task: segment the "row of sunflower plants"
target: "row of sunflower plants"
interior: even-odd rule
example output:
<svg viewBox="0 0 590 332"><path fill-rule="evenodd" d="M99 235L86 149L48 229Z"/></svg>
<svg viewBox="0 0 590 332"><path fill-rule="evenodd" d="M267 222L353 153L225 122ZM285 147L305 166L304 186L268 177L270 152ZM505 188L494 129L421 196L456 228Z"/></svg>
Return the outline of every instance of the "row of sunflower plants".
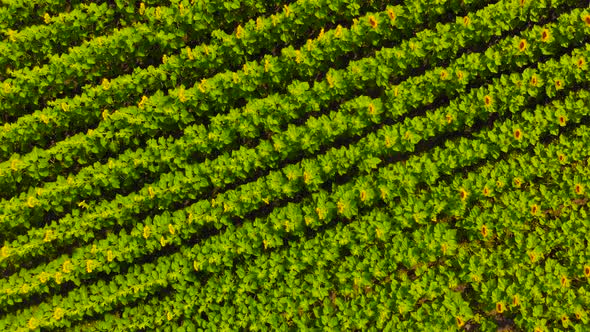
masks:
<svg viewBox="0 0 590 332"><path fill-rule="evenodd" d="M416 167L425 162L423 160L426 155L421 157L412 158L408 159L405 165L401 164L396 164L391 166L396 166L406 168L406 171L402 172L394 172L395 174L385 175L388 180L383 183L378 187L388 186L392 186L399 187L399 182L403 180L400 178L396 179L395 173L401 176L402 175L412 173L427 173L428 171L432 171L432 166L430 170L422 167ZM472 148L477 147L483 143L481 142L475 142L475 143L471 140L465 139L461 139L455 142L459 145L466 145L461 148L457 148L454 143L447 143L448 147L444 149L435 148L434 156L435 157L444 157L445 152L457 155L456 154L460 151L468 150L468 146ZM334 216L338 214L343 214L344 211L342 211L336 202L333 202L332 206L327 206L329 205L320 202L322 206L317 208L313 211L309 211L320 218L323 214L322 220L326 218L326 212L335 212L328 214ZM465 159L453 166L464 166L475 161L474 159L478 159L478 158L474 158L470 155L461 154ZM439 173L452 173L451 166L445 165L441 165ZM23 312L16 315L21 319L29 320L29 316L28 309L25 309ZM539 131L546 131L548 125L539 125L534 129L530 128L530 131L536 130ZM177 258L174 260L180 260L180 258L176 257L179 254L174 254L170 256L166 256L158 258L158 261L167 261L167 258L173 257ZM47 311L45 309L41 310L38 310L35 314L36 317L47 315ZM77 296L76 292L70 292L64 302L68 304L68 299L74 298ZM379 173L383 173L390 172L392 167L388 167L380 170ZM104 291L104 287L100 288L92 288L94 285L89 287L100 293L100 289ZM81 304L82 308L86 308L90 307L92 303L87 304ZM91 302L95 301L98 297L89 296ZM491 131L501 131L502 127L501 129L484 130L484 132ZM430 177L426 177L421 180L428 181L432 181ZM184 257L185 256L189 255L189 259L191 259L190 252L184 253ZM500 147L496 144L495 150L499 151ZM393 192L393 188L385 191L389 193ZM195 263L195 268L200 268L199 264ZM330 208L335 211L326 211L326 208ZM487 142L488 145L493 145L492 142ZM480 154L479 158L487 158L485 156L481 156ZM488 136L486 132L481 136ZM80 289L85 289L88 288L84 286ZM415 166L413 161L418 162ZM339 198L337 202L342 202ZM144 291L149 292L146 288ZM112 302L110 301L107 303L112 304ZM95 265L91 264L92 268ZM14 315L11 314L11 319ZM147 232L151 231L149 228ZM508 123L511 120L507 120ZM221 213L220 217L223 217ZM39 306L40 309L43 306ZM75 319L78 319L77 315ZM145 227L143 231L145 232ZM150 233L148 233L148 238ZM216 258L212 256L211 258ZM336 192L340 192L339 190Z"/></svg>
<svg viewBox="0 0 590 332"><path fill-rule="evenodd" d="M129 165L127 161L134 160L134 166L143 164L147 159L160 160L162 159L158 155L165 155L162 151L166 148L160 145L154 144L148 152L155 155L149 156L147 151L141 149L134 151L128 155L121 156L116 162L109 161L108 163L100 166L101 171L97 170L96 167L90 167L80 174L74 180L70 180L70 185L72 181L86 187L96 183L96 181L77 181L81 178L86 177L90 174L92 174L92 179L97 180L109 178L116 182L117 180L117 174L111 171L114 167L117 171L121 165L120 159L127 160L123 165L122 171L125 173L129 173ZM27 160L18 159L18 156L12 158L9 163L5 163L5 166L10 166L10 170L15 173L18 172L27 167ZM194 142L197 138L203 134L202 131L191 136L184 135L185 140L179 140L172 149L176 150L177 148L186 145L190 142ZM37 164L41 160L50 160L51 150L45 152L37 151L30 156ZM223 132L223 125L213 128L219 133L207 133L205 138L223 138L223 143L228 144L227 139ZM39 174L40 176L36 178L37 182L41 182L44 178L43 176L58 175L53 173L64 168L54 164L52 168L54 172ZM59 154L55 157L59 160L62 160L64 164L70 165L73 161L71 157L67 154ZM13 187L16 187L17 182L21 182L21 176L13 177L6 173L3 179L9 180L10 179L14 180ZM265 66L260 65L254 68L254 71L259 72L261 76L273 76L265 73ZM223 75L220 81L225 81L230 75ZM55 182L53 187L59 187L62 181ZM115 114L108 116L107 124L111 118L116 118ZM188 153L183 157L182 161L186 160ZM170 158L164 158L164 162L170 160ZM70 194L75 195L75 191L70 191ZM323 50L321 48L317 48L319 53ZM95 130L91 133L98 136ZM47 188L41 188L42 191L46 191ZM61 197L65 200L68 200L68 197ZM203 129L204 127L200 126L196 128ZM140 155L142 157L138 163L138 160ZM136 169L134 174L140 172ZM241 79L248 79L245 77L241 77ZM252 78L252 74L247 77ZM185 131L190 132L190 128ZM147 163L144 167L148 168ZM44 157L43 154L49 154ZM161 138L158 142L162 142ZM72 144L68 144L68 146L72 146ZM134 181L130 181L127 183L131 183ZM151 141L155 143L157 141ZM1 171L4 175L4 171ZM276 77L271 79L276 79ZM218 91L214 89L213 91ZM209 97L214 98L214 96Z"/></svg>
<svg viewBox="0 0 590 332"><path fill-rule="evenodd" d="M73 47L66 54L50 56L48 63L40 67L24 68L9 72L9 78L5 79L0 93L1 109L11 117L27 114L28 110L35 105L43 105L63 92L70 92L74 89L101 79L112 78L124 72L122 64L127 64L129 58L136 60L130 67L141 66L147 57L161 56L185 46L185 39L194 34L207 36L207 32L213 31L212 26L192 24L196 21L218 21L213 27L218 27L225 22L224 17L232 16L239 20L240 16L227 15L227 9L212 13L202 12L198 6L191 5L183 10L181 6L161 7L141 7L137 9L146 22L135 21L131 26L114 29L108 36L100 36ZM233 25L236 21L229 19L229 24ZM239 5L243 0L233 0ZM152 52L157 47L157 53Z"/></svg>
<svg viewBox="0 0 590 332"><path fill-rule="evenodd" d="M30 1L24 2L16 0L5 0L0 10L0 30L7 31L33 25L40 25L44 23L44 18L45 14L56 15L60 13L72 11L80 7L82 1L76 0L65 3L59 0L39 1ZM121 0L116 0L120 8L125 8L128 4ZM98 0L92 2L100 5L104 1ZM149 3L158 2L160 0L150 0Z"/></svg>
<svg viewBox="0 0 590 332"><path fill-rule="evenodd" d="M0 61L0 69L4 74L8 68L13 70L31 66L38 66L44 63L54 53L64 53L68 47L80 44L84 40L92 36L103 34L118 25L125 25L127 21L133 21L137 19L135 10L131 11L131 14L126 11L122 11L122 17L115 17L115 10L106 3L99 4L90 3L78 5L70 11L54 16L47 14L43 16L44 24L29 26L17 31L8 32L5 40L0 43L0 52L4 55ZM134 9L135 4L127 5ZM1 75L0 80L4 80Z"/></svg>
<svg viewBox="0 0 590 332"><path fill-rule="evenodd" d="M524 190L505 194L491 207L475 209L461 223L470 224L473 233L480 233L476 224L490 227L488 231L478 235L483 241L492 244L482 246L483 252L470 258L465 257L456 264L465 267L460 278L471 285L478 302L482 304L481 311L488 313L498 312L516 316L514 322L522 328L545 331L552 326L561 325L566 328L579 328L588 324L587 306L590 300L583 288L590 276L589 260L586 255L576 254L564 259L568 252L586 253L586 246L582 244L585 236L583 222L588 216L587 194L575 190L590 180L586 159L582 162L586 166L565 167L554 172L554 176L543 180L542 184L527 183ZM511 239L501 246L496 243L498 238Z"/></svg>
<svg viewBox="0 0 590 332"><path fill-rule="evenodd" d="M467 123L472 123L478 119L487 118L491 114L498 112L502 114L508 111L508 105L511 105L510 112L518 112L527 105L523 104L515 105L511 99L527 94L527 88L519 90L509 87L513 84L507 85L499 78L493 85L475 90L468 94L461 103L452 103L447 107L434 111L423 117L417 117L394 126L388 130L389 135L384 135L385 145L398 151L412 151L415 144L426 139L452 130L463 129ZM544 69L540 76L560 74L564 77L577 75L578 69L574 64L565 62L564 66L552 60ZM288 176L289 182L280 178L272 179L275 188L291 188L288 184L293 178L300 178L302 171L292 167L284 167L294 175ZM498 103L493 108L485 106L486 98L481 96L494 92ZM235 201L241 195L228 192L220 196L226 195L231 200L226 203L230 206L235 206ZM522 130L513 133L504 126L502 136L508 131L510 135L519 135L516 139L521 139ZM557 120L543 125L551 124L556 128L563 124L563 120ZM376 109L380 109L379 104L366 103L363 108L371 109L371 105ZM582 112L570 120L579 122L579 117L586 113ZM456 120L450 125L447 120L449 114ZM220 204L225 200L218 196L215 201ZM352 121L357 120L357 123L361 123L362 118L357 118L353 116ZM582 93L577 98L587 98L587 94ZM245 233L253 233L252 229L246 229ZM257 230L254 234L264 234ZM278 223L275 228L282 229ZM543 86L539 85L537 89L541 90ZM577 57L569 57L570 61ZM512 79L519 75L513 74ZM585 78L578 77L582 82ZM236 245L232 247L241 250ZM290 193L290 197L297 193ZM269 177L274 173L270 172ZM412 137L416 141L411 141ZM349 205L344 202L344 206Z"/></svg>
<svg viewBox="0 0 590 332"><path fill-rule="evenodd" d="M585 148L588 139L587 128L583 127L578 130L578 137L581 135L587 139L575 138L569 141L562 140L560 144L551 146L543 152L543 159L530 159L536 167L530 167L524 173L520 167L527 162L518 158L513 158L508 164L504 163L502 168L488 167L487 172L480 176L479 170L470 174L469 178L476 178L480 183L489 180L499 182L499 189L493 192L483 186L480 187L481 192L485 193L486 197L493 197L506 188L512 188L512 186L504 186L501 182L511 178L515 178L515 187L517 183L524 183L526 177L533 179L549 173L559 175L563 174L563 162L557 162L559 153L566 153L569 155L578 157L584 160L588 158L588 154ZM446 214L454 216L460 215L465 212L465 181L457 177L454 185L449 189L448 184L437 187L438 191L444 194L442 197L436 197L436 192L431 196L427 196L419 199L423 204L427 204L433 197L437 198L440 202L454 202L448 204L448 208L444 209ZM578 177L577 179L569 174L569 180L563 179L561 186L564 190L557 196L566 197L574 193L578 192L578 198L580 190L588 180L587 176L583 178ZM408 221L428 218L427 225L432 221L437 222L437 212L433 213L431 209L424 211L414 211L414 215L398 215L396 219L410 229L415 229L414 225L408 225ZM515 215L526 215L535 211L535 205L526 206L524 210L514 202L520 202L515 197L503 200L515 209L511 215L502 215L506 218L502 218L494 217L489 220L515 220ZM435 248L441 252L453 255L453 248L456 248L456 244L451 241L440 241L431 243L431 247ZM491 224L489 229L481 225L474 225L477 223L472 221L473 226L467 229L475 229L474 233L481 234L479 237L488 238L497 237L493 233L495 228ZM368 231L365 235L364 242L369 242L379 238L383 231L382 229L376 229L373 231ZM404 206L416 206L417 200L410 199L406 202L402 197L401 202L395 202L392 208L398 208ZM237 304L235 300L227 298L225 292L221 298L213 298L213 301ZM423 241L428 242L429 236L421 236L415 238L416 242L411 242L412 247ZM265 298L266 293L261 294L260 290L249 288L248 290L251 294L256 293L258 298ZM457 317L457 324L462 325L470 318L463 315ZM205 297L211 301L210 294L211 289L198 288L205 294L209 294ZM297 259L286 259L283 257L274 261L277 262L293 261ZM284 271L288 269L277 267L268 270L271 271ZM225 243L219 245L225 248L232 247L232 244ZM228 289L229 285L216 285L221 289ZM395 251L399 257L399 252L408 252L407 248L404 250L400 249ZM461 219L461 225L469 224L469 221ZM514 229L512 226L502 224L501 227L505 228ZM484 176L494 174L496 177L488 179ZM362 254L363 250L361 249L351 253ZM578 268L578 275L582 274L583 268ZM473 215L478 216L481 211L475 211ZM551 201L546 195L543 201ZM427 212L421 216L415 212ZM583 166L577 166L578 170L584 169ZM305 289L315 289L308 285ZM339 252L336 250L330 250L330 253ZM264 277L256 280L269 280ZM523 184L517 188L526 188ZM285 215L283 219L291 217L289 215ZM560 205L553 200L553 205ZM500 233L497 238L504 238ZM361 267L362 272L368 270ZM181 298L183 294L179 294L177 298ZM266 284L258 285L265 288ZM330 266L329 260L325 264ZM350 273L343 273L343 275L350 275ZM488 289L495 289L491 285ZM267 229L273 226L268 224ZM323 270L322 265L317 267ZM235 280L228 277L226 280ZM254 264L249 264L249 266L257 266ZM373 237L366 235L368 232ZM250 261L246 256L245 261ZM291 293L289 298L294 298ZM571 158L569 162L575 162ZM479 243L475 247L480 248ZM279 303L284 307L285 303ZM496 306L495 302L490 306ZM312 281L317 278L311 277ZM573 147L571 151L567 149ZM549 179L554 178L549 175ZM211 279L218 280L216 277ZM452 213L449 209L453 209ZM459 221L455 224L459 225ZM302 241L306 241L305 237ZM414 258L406 258L410 260ZM269 309L267 305L265 309ZM300 277L299 280L304 279Z"/></svg>
<svg viewBox="0 0 590 332"><path fill-rule="evenodd" d="M102 111L102 115L105 120L97 129L91 131L92 135L79 134L69 138L46 151L34 150L23 158L17 154L13 155L10 162L3 165L12 167L0 170L0 174L13 174L13 176L4 176L12 182L11 188L26 188L27 179L39 181L43 178L59 174L74 163L86 164L92 155L99 157L105 154L104 150L113 149L117 153L115 145L104 142L113 136L107 132L108 138L101 136L101 131L110 131L126 127L127 132L123 132L124 140L117 147L124 146L137 145L138 139L128 133L131 120L136 127L142 124L151 123L150 128L143 128L142 132L159 132L166 125L170 127L170 123L155 122L150 119L146 119L144 104L150 104L150 100L142 99L137 107L131 107L133 112L119 110L113 113L108 111ZM88 96L75 98L75 104L63 103L45 112L29 117L22 118L15 124L6 127L2 138L17 144L32 143L28 138L19 141L17 137L24 135L35 141L42 138L45 132L55 133L68 128L71 121L83 122L94 117L88 115L89 107L112 102L113 98L121 99L129 93L119 93L137 89L141 90L145 87L128 84L127 88L120 84L115 84L115 79L107 83L107 88L99 86L96 91L89 92ZM226 84L233 85L236 91L241 91L240 96L255 94L261 82L269 83L278 80L264 77L274 76L289 77L289 73L282 71L278 75L275 70L268 72L267 67L273 65L269 61L268 66L256 65L252 70L262 73L260 80L253 80L254 75L247 76L243 73L239 75L237 73L220 75L217 81L222 87ZM189 68L189 63L197 62L205 68L210 65L210 58L197 56L195 60L195 51L189 51L193 60L179 56L174 61L171 56L161 67L137 71L147 78L143 80L132 80L136 83L145 81L149 78L158 77L166 72L177 72ZM178 122L182 118L182 122L190 121L191 117L184 105L182 111L173 106L172 110L163 101L155 104L161 106L167 113L157 112L171 121ZM256 26L254 26L249 38L254 45L267 35L263 30L255 36ZM269 17L267 20L257 20L265 31L274 28ZM208 99L214 100L220 94L209 89L207 93ZM64 126L56 129L53 122L48 119L54 119L59 122L65 122ZM286 31L286 35L296 35L300 27L294 26L294 31ZM7 144L8 154L18 147L13 144ZM234 98L224 98L219 104L226 103L230 104ZM95 95L99 100L86 100L91 95ZM86 156L73 159L67 155L81 155ZM231 82L235 79L241 82L237 87ZM100 116L101 108L94 108L94 112ZM51 159L57 159L52 166L48 166ZM162 99L162 95L155 95L152 99ZM314 48L314 52L321 52L323 48ZM39 118L47 120L47 124L43 125ZM131 82L128 76L125 82ZM87 106L80 108L80 103ZM177 125L171 129L178 130ZM305 15L311 15L316 14L311 12ZM236 53L229 49L228 53ZM116 96L108 91L116 92ZM282 38L285 34L276 36ZM139 133L136 129L132 133ZM175 119L170 119L171 114ZM291 13L289 17L296 15ZM329 15L323 19L328 19ZM30 168L28 172L24 171Z"/></svg>
<svg viewBox="0 0 590 332"><path fill-rule="evenodd" d="M12 159L10 162L10 167L18 169L18 167L21 163L19 159L17 157L16 159ZM58 159L63 159L67 161L71 162L72 160L66 156L64 157L59 157L58 155ZM317 89L319 90L323 90L318 92L318 94L322 94L320 93L325 89ZM104 143L107 143L105 142L105 137L101 137ZM219 136L213 135L213 137L223 137L223 135ZM73 144L68 144L69 146L73 146ZM170 109L168 109L168 113L170 113ZM80 146L86 146L84 145L77 145ZM25 198L28 200L29 198L30 197ZM208 135L209 137L212 135ZM108 144L104 144L102 145L106 145ZM55 166L54 164L54 168L56 168ZM7 164L5 167L8 166ZM377 67L379 66L374 66ZM99 136L101 135L96 135Z"/></svg>
<svg viewBox="0 0 590 332"><path fill-rule="evenodd" d="M260 88L276 85L281 81L288 81L294 79L294 72L305 73L309 79L309 75L316 75L334 59L348 54L360 48L371 40L396 38L413 30L416 22L406 19L401 8L394 7L380 13L367 15L349 29L345 28L336 28L323 34L313 41L311 50L306 47L296 51L303 58L316 60L307 60L303 63L297 63L288 56L273 57L268 55L264 61L249 63L247 72L243 71L224 73L207 80L209 88L199 102L186 103L183 107L206 107L210 108L214 105L224 108L233 103L240 98L258 96ZM15 164L5 162L0 174L7 174L2 178L13 182L1 184L9 188L26 189L29 184L37 184L47 177L54 176L73 163L75 159L66 157L65 165L53 165L49 171L37 172L33 166L49 159L56 154L62 156L74 153L61 149L58 154L51 149L46 151L28 155L23 158L14 155L12 160L19 159ZM39 134L39 126L55 132L55 126L43 125L39 123L38 116L45 116L63 124L65 128L70 128L68 117L73 116L69 119L78 122L78 117L87 113L81 110L74 112L63 112L55 113L59 118L45 112L26 119L21 119L13 126L4 131L4 137L10 141L16 141L12 134L23 128L27 128L25 133L19 133L33 137ZM396 24L389 29L381 28L378 35L366 33L369 25L364 23L371 17L390 15L387 13L396 13ZM154 72L148 69L143 71L157 77L160 69L169 72L186 67L182 61L173 61L169 58L166 64L162 65ZM142 112L127 114L130 118L135 113L134 121L138 121L137 117L146 118L146 114ZM186 93L181 90L178 97L182 102L186 102ZM102 115L110 119L114 116L107 113ZM36 155L36 162L32 163L30 158ZM155 147L156 154L163 147ZM205 126L201 125L197 129L205 130ZM85 161L82 157L78 157L81 163ZM110 87L115 90L120 91L118 87ZM252 118L253 114L248 112L248 117ZM108 128L108 122L101 126ZM114 128L126 127L121 124ZM340 45L337 50L332 45ZM6 194L14 192L9 189ZM7 175L11 173L15 175L11 177ZM176 64L169 66L172 61ZM113 85L114 80L108 84ZM67 105L68 110L72 105ZM257 41L253 40L254 46ZM292 46L287 49L292 50Z"/></svg>
<svg viewBox="0 0 590 332"><path fill-rule="evenodd" d="M291 293L293 289L310 291L316 294L325 294L311 284L303 286L298 284L318 280L316 276L308 278L303 274L314 268L331 276L339 275L344 279L328 288L342 291L330 295L332 302L342 303L342 299L359 294L359 290L373 285L371 278L384 279L384 266L393 259L410 268L420 261L422 266L416 273L422 274L429 268L414 256L399 255L417 244L427 244L427 248L435 250L447 257L453 257L459 247L453 231L437 223L430 234L415 236L416 242L403 241L407 247L395 247L391 252L397 253L388 259L378 256L379 260L363 265L357 259L350 257L345 260L340 254L346 247L352 256L358 257L371 250L384 252L383 247L373 247L377 243L402 245L400 241L391 241L391 237L402 231L402 219L411 218L404 215L385 215L377 209L368 216L364 216L348 224L340 223L311 239L304 238L282 251L267 251L269 256L259 258L245 266L237 266L238 272L224 270L223 275L208 278L206 286L187 288L180 293L150 299L150 303L125 308L122 315L126 319L122 322L108 314L103 323L105 327L120 323L131 329L142 326L169 325L167 317L173 319L190 318L202 327L207 325L196 311L206 310L208 318L222 315L222 321L209 320L209 324L239 324L235 314L238 309L249 308L240 315L246 327L263 317L253 314L256 310L245 301L237 301L228 295L229 291L236 292L239 285L252 284L252 280L265 280L248 288L248 292L258 294L257 299L273 299L269 292L259 293L265 289L273 289L275 283L299 285L286 290L290 298L294 298ZM521 164L535 165L527 170L526 174L518 173L523 180L541 177L550 171L559 172L561 164L555 163L557 151L581 158L588 157L585 145L588 139L588 134L584 127L577 130L578 135L572 139L561 139L559 143L554 143L533 155L512 155L508 161L501 160L469 173L466 178L479 184L481 190L486 192L487 197L491 197L512 186L502 186L494 192L485 189L484 183L505 178L518 171ZM428 204L434 196L439 200L459 200L458 195L465 181L458 179L450 190L447 183L438 186L430 193L422 194L414 200L403 196L396 207L413 206L417 203ZM469 319L469 310L462 312L466 307L449 307L452 311L451 319L461 326ZM344 264L364 273L352 286L348 284L347 278L355 274L341 268ZM391 313L388 309L379 315L378 323L381 329L389 321ZM293 312L309 309L309 302L300 302L294 306ZM463 213L465 204L452 205L456 212L444 211L456 215ZM281 312L286 304L279 300L276 312ZM220 307L210 304L222 302L226 304ZM408 228L413 229L424 225L416 224ZM290 277L279 278L288 272ZM578 154L586 151L585 157ZM337 259L340 264L331 264ZM223 316L232 313L232 318ZM270 320L277 317L265 317ZM436 222L436 215L431 218ZM240 292L242 296L249 293ZM190 317L192 311L196 316ZM428 213L428 208L422 208Z"/></svg>
<svg viewBox="0 0 590 332"><path fill-rule="evenodd" d="M349 1L333 2L334 12L330 11L321 16L304 0L286 5L281 13L249 20L244 26L238 26L233 34L228 34L219 29L213 31L211 41L198 46L182 48L174 55L165 54L159 67L135 68L133 73L103 79L101 84L89 84L84 87L80 96L49 101L47 107L30 115L19 118L14 124L6 124L1 137L8 143L2 149L4 154L29 151L34 142L45 144L52 140L64 138L64 133L73 129L87 128L100 119L113 112L112 108L128 107L130 100L140 100L143 105L151 99L161 99L158 93L145 101L142 94L149 94L162 87L176 90L181 83L198 81L225 68L241 65L246 53L251 57L258 56L260 52L301 38L311 29L341 20L346 20L354 18L364 6L351 6ZM191 22L191 27L181 31L196 31L203 35L220 25L210 21L218 15L194 15L184 14L184 21ZM265 2L269 8L260 8L260 3L252 4L252 8L241 6L240 15L220 15L228 18L229 23L247 19L246 13L266 12L277 4L270 2ZM16 138L25 136L24 141ZM371 10L376 4L367 7ZM227 8L236 8L228 4ZM206 30L194 30L198 27ZM115 109L114 112L125 112ZM146 10L145 16L151 12Z"/></svg>
<svg viewBox="0 0 590 332"><path fill-rule="evenodd" d="M18 165L21 164L20 160L16 157L12 157L14 158L10 160L10 166L18 169ZM103 142L104 143L104 141L113 136L108 136L106 137L99 135L94 131L92 133L101 138ZM83 146L87 147L90 145L86 144L70 144L73 142L68 142L67 146ZM323 88L319 88L317 92L317 95L321 95L321 93L324 89ZM167 109L168 114L169 113L174 111L174 109ZM63 157L62 155L62 159L68 159L67 156ZM26 204L28 208L31 208L30 204ZM29 223L33 218L31 217L27 219L29 220ZM328 86L329 86L329 83L324 84ZM372 67L377 67L377 64ZM19 206L17 205L13 205L14 207ZM126 128L126 130L131 130L128 128ZM72 183L73 179L69 181ZM25 199L27 200L30 198L28 197ZM56 158L60 160L60 157ZM148 122L147 120L143 122ZM107 144L103 144L103 145L107 145ZM55 207L58 208L59 210L59 207ZM302 98L304 97L303 95ZM89 142L84 142L87 143Z"/></svg>
<svg viewBox="0 0 590 332"><path fill-rule="evenodd" d="M83 87L80 95L72 97L66 97L48 101L43 109L22 116L11 123L5 123L0 136L4 142L0 155L7 159L14 152L22 153L30 151L34 146L39 147L46 146L51 141L63 139L66 132L90 127L103 116L113 112L107 109L117 108L130 105L130 100L140 99L143 93L151 93L160 87L169 88L177 87L179 76L187 80L205 72L222 68L221 57L215 53L204 54L196 53L198 61L189 61L179 60L179 55L186 50L182 49L177 55L164 54L161 65L155 67L150 65L146 68L139 67L133 68L133 73L119 75L115 77L105 78L98 84L88 84ZM184 14L185 22L190 22L191 28L185 32L192 31L206 37L215 29L226 28L235 22L248 19L247 12L256 15L260 12L266 12L275 6L274 2L265 2L269 8L262 6L258 3L254 3L251 7L238 3L230 8L239 7L241 15L227 15L227 11L215 11L213 7L207 9L212 11L200 13L193 10ZM149 11L140 17L149 19L149 13L154 11ZM224 5L217 8L229 10ZM195 43L196 38L192 38L190 44ZM217 55L217 62L213 61ZM175 76L174 80L169 78ZM224 20L219 18L228 18Z"/></svg>
<svg viewBox="0 0 590 332"><path fill-rule="evenodd" d="M51 231L44 230L43 232L39 232L39 241L36 242L44 241L43 243L47 242L51 242L53 238L63 238L60 233L55 233ZM25 244L23 243L21 247L20 251L24 252L31 251L31 248L35 248L35 246L30 244ZM432 117L435 119L446 119L446 115L448 115L448 112L441 112L438 117ZM481 90L477 93L472 93L471 98L475 100ZM367 103L361 108L371 108L370 105L372 105ZM295 135L293 139L299 140L299 136ZM470 121L474 121L472 120L461 119L463 120L458 122ZM93 251L88 246L86 252ZM320 128L323 126L315 125L312 127ZM460 108L462 107L454 105L455 108ZM422 123L419 127L424 127ZM445 123L445 121L440 121L441 123ZM461 127L461 123L459 123L458 126ZM435 135L435 133L431 133L430 135ZM231 195L235 197L235 194ZM234 202L229 204L235 204ZM15 248L20 246L14 246ZM289 144L285 144L288 146ZM17 257L16 253L14 253ZM375 105L372 106L375 107ZM549 69L552 70L554 69ZM148 191L149 193L149 188Z"/></svg>

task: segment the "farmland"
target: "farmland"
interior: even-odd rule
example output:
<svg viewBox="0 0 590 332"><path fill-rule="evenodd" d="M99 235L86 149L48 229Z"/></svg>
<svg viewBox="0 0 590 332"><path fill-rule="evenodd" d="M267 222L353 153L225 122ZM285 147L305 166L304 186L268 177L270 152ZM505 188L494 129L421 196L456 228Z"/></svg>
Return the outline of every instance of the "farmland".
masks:
<svg viewBox="0 0 590 332"><path fill-rule="evenodd" d="M590 331L590 222L589 211L590 173L590 9L586 0L417 0L413 1L355 0L155 0L31 1L3 0L0 9L0 268L0 331L187 331L210 330L537 331Z"/></svg>

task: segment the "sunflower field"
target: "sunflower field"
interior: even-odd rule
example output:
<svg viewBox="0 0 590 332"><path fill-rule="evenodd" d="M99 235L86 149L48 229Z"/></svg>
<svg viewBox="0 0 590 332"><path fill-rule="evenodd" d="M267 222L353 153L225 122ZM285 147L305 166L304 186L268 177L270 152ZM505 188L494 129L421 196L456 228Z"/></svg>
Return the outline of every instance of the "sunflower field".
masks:
<svg viewBox="0 0 590 332"><path fill-rule="evenodd" d="M590 331L590 4L585 0L54 0L0 0L0 331L551 331Z"/></svg>

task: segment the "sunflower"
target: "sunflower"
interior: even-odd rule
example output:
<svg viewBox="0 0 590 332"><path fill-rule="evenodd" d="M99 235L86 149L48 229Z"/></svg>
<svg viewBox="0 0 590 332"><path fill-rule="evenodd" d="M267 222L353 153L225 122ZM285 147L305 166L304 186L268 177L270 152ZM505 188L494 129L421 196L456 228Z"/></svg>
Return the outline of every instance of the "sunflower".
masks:
<svg viewBox="0 0 590 332"><path fill-rule="evenodd" d="M550 31L548 29L544 29L541 34L541 41L546 42L548 41L551 36Z"/></svg>
<svg viewBox="0 0 590 332"><path fill-rule="evenodd" d="M527 41L525 39L521 39L519 42L518 47L519 51L522 52L526 50L527 46Z"/></svg>

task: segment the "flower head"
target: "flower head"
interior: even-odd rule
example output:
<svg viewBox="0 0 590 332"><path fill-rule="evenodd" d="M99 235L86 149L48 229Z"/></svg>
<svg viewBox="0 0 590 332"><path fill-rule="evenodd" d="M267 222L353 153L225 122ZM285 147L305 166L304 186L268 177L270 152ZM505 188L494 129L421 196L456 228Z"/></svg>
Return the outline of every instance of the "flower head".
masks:
<svg viewBox="0 0 590 332"><path fill-rule="evenodd" d="M371 15L370 17L369 15L369 23L373 29L376 29L378 27L378 23L375 17Z"/></svg>
<svg viewBox="0 0 590 332"><path fill-rule="evenodd" d="M469 194L468 193L465 189L461 188L460 191L460 199L463 201L465 201Z"/></svg>
<svg viewBox="0 0 590 332"><path fill-rule="evenodd" d="M550 31L548 29L544 29L541 34L541 39L543 42L547 42L551 36Z"/></svg>
<svg viewBox="0 0 590 332"><path fill-rule="evenodd" d="M521 39L519 42L518 46L518 50L521 52L525 51L527 47L527 41L525 39Z"/></svg>
<svg viewBox="0 0 590 332"><path fill-rule="evenodd" d="M482 225L481 229L481 233L484 238L486 238L488 235L488 230L486 225Z"/></svg>

